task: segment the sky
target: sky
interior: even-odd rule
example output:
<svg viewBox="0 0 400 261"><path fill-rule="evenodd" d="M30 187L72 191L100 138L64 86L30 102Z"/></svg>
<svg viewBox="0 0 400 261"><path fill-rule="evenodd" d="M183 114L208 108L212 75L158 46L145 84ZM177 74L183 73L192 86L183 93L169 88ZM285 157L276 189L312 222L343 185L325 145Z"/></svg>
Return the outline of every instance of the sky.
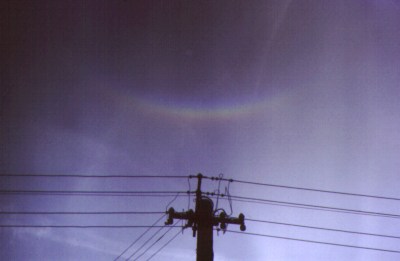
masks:
<svg viewBox="0 0 400 261"><path fill-rule="evenodd" d="M400 2L393 0L277 1L157 1L133 0L41 1L7 0L0 4L1 71L0 130L0 190L170 191L187 191L196 189L196 179L176 178L113 178L33 177L3 176L7 174L188 176L202 173L206 176L288 186L399 198L400 136ZM4 260L114 260L144 232L145 228L32 228L0 227L0 251ZM263 260L399 260L399 254L387 252L312 243L242 234L214 232L214 261ZM0 212L45 211L165 211L169 206L183 212L194 207L193 199L184 194L159 197L129 196L36 195L0 193ZM399 216L389 217L353 214L232 200L232 217L244 214L247 218L400 237ZM399 201L234 183L229 184L229 194L236 196L400 215ZM399 239L325 231L282 225L246 221L247 232L290 238L399 251ZM0 214L0 225L151 225L163 215L38 215ZM196 239L187 228L151 260L196 260ZM203 192L225 191L229 183L205 179L202 185ZM145 260L180 229L174 228L138 260ZM145 242L144 238L117 260L125 260ZM218 206L230 214L231 208L227 199L220 199ZM230 225L229 230L240 231L238 226ZM146 236L158 230L154 227ZM152 242L167 230L162 230Z"/></svg>

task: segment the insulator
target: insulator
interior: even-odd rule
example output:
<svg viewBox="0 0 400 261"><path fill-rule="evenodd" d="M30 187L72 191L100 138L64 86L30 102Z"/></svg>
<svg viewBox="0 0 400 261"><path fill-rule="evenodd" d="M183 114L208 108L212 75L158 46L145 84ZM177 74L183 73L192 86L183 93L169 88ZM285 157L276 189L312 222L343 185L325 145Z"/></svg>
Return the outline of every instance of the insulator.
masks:
<svg viewBox="0 0 400 261"><path fill-rule="evenodd" d="M243 223L242 225L241 223L240 228L241 231L245 231L246 229L246 227Z"/></svg>
<svg viewBox="0 0 400 261"><path fill-rule="evenodd" d="M165 225L169 225L173 224L173 218L171 217L169 217L165 223Z"/></svg>

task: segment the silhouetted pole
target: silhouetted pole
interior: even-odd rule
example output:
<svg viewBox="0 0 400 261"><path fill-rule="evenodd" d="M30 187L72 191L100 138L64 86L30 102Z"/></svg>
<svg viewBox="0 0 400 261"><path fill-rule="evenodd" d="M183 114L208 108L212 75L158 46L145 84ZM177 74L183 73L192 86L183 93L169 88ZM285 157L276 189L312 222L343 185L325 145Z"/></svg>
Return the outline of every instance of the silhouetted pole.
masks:
<svg viewBox="0 0 400 261"><path fill-rule="evenodd" d="M240 214L238 218L229 217L223 210L219 216L214 216L214 206L213 202L210 198L202 196L201 188L201 184L203 176L202 174L197 174L198 184L196 192L196 202L195 211L191 210L191 209L185 212L177 212L171 207L168 211L168 220L164 223L167 225L173 224L173 219L184 219L188 221L184 228L192 227L193 233L193 237L195 237L197 231L197 256L196 261L213 261L213 226L217 226L220 225L221 230L226 231L227 224L236 224L240 225L240 230L244 231L246 228L244 224L244 215Z"/></svg>
<svg viewBox="0 0 400 261"><path fill-rule="evenodd" d="M198 212L198 225L197 246L197 261L213 261L213 202L208 198L203 198L199 201Z"/></svg>

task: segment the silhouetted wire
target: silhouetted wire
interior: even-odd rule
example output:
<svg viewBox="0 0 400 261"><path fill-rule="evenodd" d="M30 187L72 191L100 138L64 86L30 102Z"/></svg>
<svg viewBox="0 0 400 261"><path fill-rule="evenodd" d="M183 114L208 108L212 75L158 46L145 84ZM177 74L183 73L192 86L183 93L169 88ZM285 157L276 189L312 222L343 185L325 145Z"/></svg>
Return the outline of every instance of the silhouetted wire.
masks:
<svg viewBox="0 0 400 261"><path fill-rule="evenodd" d="M175 201L180 194L179 191L174 198L168 203L166 207L166 211L168 211L168 207Z"/></svg>
<svg viewBox="0 0 400 261"><path fill-rule="evenodd" d="M54 197L55 196L60 196L77 197L75 196L82 197L154 197L158 198L175 197L175 195L173 194L143 194L139 193L131 194L121 194L115 193L117 194L107 193L108 194L100 193L102 194L94 193L89 193L91 194L85 193L76 193L72 194L58 193L20 193L12 194L14 193L5 194L1 194L0 192L0 195L5 196L12 195L13 197L20 196L33 196L37 197L48 196ZM180 195L177 197L186 197L186 195Z"/></svg>
<svg viewBox="0 0 400 261"><path fill-rule="evenodd" d="M187 192L188 196L188 208L187 208L189 211L190 207L190 194L191 188L190 177L187 178L188 186L188 194Z"/></svg>
<svg viewBox="0 0 400 261"><path fill-rule="evenodd" d="M297 227L304 228L320 230L336 232L349 233L354 234L371 236L380 237L391 238L396 239L400 239L400 237L396 236L386 235L371 233L352 231L339 229L327 228L311 226L302 225L287 223L271 221L255 219L247 218L246 217L246 221L264 223L280 225Z"/></svg>
<svg viewBox="0 0 400 261"><path fill-rule="evenodd" d="M390 197L375 195L362 194L358 193L344 192L330 190L326 190L309 188L292 186L282 185L273 184L257 182L247 181L242 180L228 179L224 178L223 181L227 181L231 183L233 182L238 183L253 185L264 186L280 188L285 189L289 189L306 191L317 192L335 194L341 195L354 196L372 198L378 199L393 200L400 201L400 198L394 197ZM217 177L209 177L203 176L203 178L205 178L218 181L220 179Z"/></svg>
<svg viewBox="0 0 400 261"><path fill-rule="evenodd" d="M225 194L227 195L228 203L229 201L230 210L230 214L228 215L232 215L233 213L233 208L232 199L230 193L230 184L232 183L228 183L228 185L226 189L225 190Z"/></svg>
<svg viewBox="0 0 400 261"><path fill-rule="evenodd" d="M159 226L139 225L27 225L7 224L0 224L1 229L2 228L74 228L78 229L93 228L150 228L148 229L155 228L163 228L166 226ZM180 226L173 226L176 227L182 227Z"/></svg>
<svg viewBox="0 0 400 261"><path fill-rule="evenodd" d="M161 251L169 244L179 235L181 234L181 231L177 231L179 232L177 233L163 245L155 252L147 259L145 260L148 261L150 260L155 256Z"/></svg>
<svg viewBox="0 0 400 261"><path fill-rule="evenodd" d="M168 226L164 226L162 227L161 227L149 238L135 251L125 260L127 261L134 256L145 246L159 233L162 232L160 231L167 227Z"/></svg>
<svg viewBox="0 0 400 261"><path fill-rule="evenodd" d="M225 230L228 232L232 233L249 235L262 237L266 237L280 239L295 241L310 243L321 244L334 246L352 248L368 250L379 251L384 252L388 252L400 254L400 251L396 250L383 249L377 248L359 246L343 244L328 242L319 241L302 239L296 238L277 236L258 233L244 232L242 232L230 230Z"/></svg>
<svg viewBox="0 0 400 261"><path fill-rule="evenodd" d="M162 214L166 212L154 211L0 211L0 215L141 215Z"/></svg>
<svg viewBox="0 0 400 261"><path fill-rule="evenodd" d="M168 233L175 227L169 227L165 233L163 234L147 248L138 256L136 257L136 261L137 260L144 255L156 244ZM173 225L175 225L180 222L179 220ZM127 261L129 260L128 258Z"/></svg>
<svg viewBox="0 0 400 261"><path fill-rule="evenodd" d="M319 209L308 207L295 206L284 204L275 203L263 202L251 200L232 199L231 199L232 201L237 202L252 203L257 204L268 205L277 206L286 207L295 208L311 210L319 210ZM328 210L321 209L321 211L333 212L337 212L341 213L343 212ZM210 198L214 198L216 197L212 197ZM228 200L227 197L226 200Z"/></svg>
<svg viewBox="0 0 400 261"><path fill-rule="evenodd" d="M153 224L131 243L122 253L113 260L114 261L118 260L122 255L123 255L133 246L145 235L153 228L155 228L157 223L163 219L166 215L167 214L163 214L160 218L156 220Z"/></svg>
<svg viewBox="0 0 400 261"><path fill-rule="evenodd" d="M316 205L299 203L291 202L279 201L264 199L248 197L236 196L230 196L233 200L237 199L242 200L254 201L254 203L260 203L258 202L265 203L270 203L286 205L286 206L303 207L317 210L328 211L353 214L384 217L391 218L400 218L400 215L396 214L387 213L375 212L366 211L350 209L343 208L331 207ZM204 194L208 195L211 193L205 193ZM213 196L215 195L210 195Z"/></svg>
<svg viewBox="0 0 400 261"><path fill-rule="evenodd" d="M0 177L37 177L58 178L142 178L171 179L188 178L188 176L170 175L96 175L70 174L0 174Z"/></svg>
<svg viewBox="0 0 400 261"><path fill-rule="evenodd" d="M7 195L20 196L66 196L71 197L69 196L92 197L159 197L157 198L164 197L170 197L174 196L179 193L183 195L177 195L179 197L187 196L182 194L187 193L191 193L193 192L181 191L121 191L49 191L29 190L8 191L10 190L2 191L0 189L0 195L7 196Z"/></svg>
<svg viewBox="0 0 400 261"><path fill-rule="evenodd" d="M124 194L168 194L187 193L189 192L184 191L149 191L151 190L143 191L122 191L114 190L116 191L108 190L91 191L89 190L0 190L0 194L37 194L35 193L42 194L59 194L63 195L63 194L67 195L72 194L94 194L98 195L103 194L111 194L115 195Z"/></svg>
<svg viewBox="0 0 400 261"><path fill-rule="evenodd" d="M285 203L277 203L265 202L253 200L246 200L236 199L232 199L232 201L239 202L250 203L266 205L277 206L283 207L294 208L310 210L314 210L328 212L340 213L351 214L359 215L372 216L376 216L380 217L380 215L367 214L363 213L364 214L345 211L336 210L330 209L323 209L315 207L312 207L298 206ZM214 198L216 197L212 197L210 198ZM396 217L392 217L390 218L394 218Z"/></svg>
<svg viewBox="0 0 400 261"><path fill-rule="evenodd" d="M221 172L219 175L219 180L218 184L217 195L215 209L218 209L219 198L220 192L220 187L223 176L223 175Z"/></svg>

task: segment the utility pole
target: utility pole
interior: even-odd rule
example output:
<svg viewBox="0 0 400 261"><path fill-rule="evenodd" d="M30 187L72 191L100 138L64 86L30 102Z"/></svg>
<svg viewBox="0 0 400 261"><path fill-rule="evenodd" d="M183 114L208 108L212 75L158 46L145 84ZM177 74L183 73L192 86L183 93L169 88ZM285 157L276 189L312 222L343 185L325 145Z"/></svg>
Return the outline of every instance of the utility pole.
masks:
<svg viewBox="0 0 400 261"><path fill-rule="evenodd" d="M184 228L191 227L193 231L193 237L196 237L197 232L197 256L196 261L213 261L213 226L219 226L224 231L226 230L227 224L236 224L240 225L240 230L244 231L246 228L244 224L244 215L240 214L238 218L228 217L225 211L221 212L219 216L215 216L214 211L214 206L213 202L210 198L202 196L201 188L201 184L203 176L202 174L197 174L198 182L196 193L196 201L195 211L191 210L191 209L185 212L177 212L171 207L168 211L168 220L164 223L167 225L173 224L173 219L183 219L188 221Z"/></svg>

